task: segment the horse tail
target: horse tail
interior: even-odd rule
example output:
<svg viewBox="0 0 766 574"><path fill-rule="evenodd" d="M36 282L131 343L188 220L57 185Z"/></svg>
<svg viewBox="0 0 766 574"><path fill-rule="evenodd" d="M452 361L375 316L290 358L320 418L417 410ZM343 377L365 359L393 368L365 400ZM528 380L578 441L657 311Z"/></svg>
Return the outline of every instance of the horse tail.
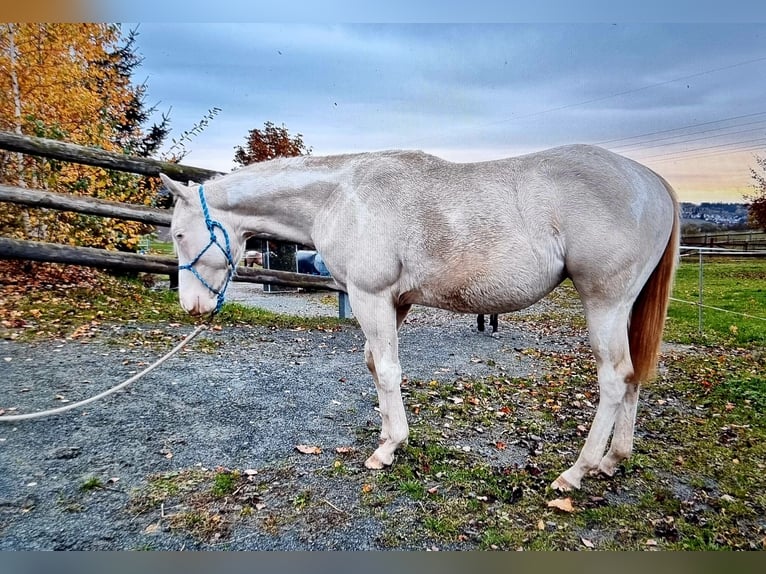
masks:
<svg viewBox="0 0 766 574"><path fill-rule="evenodd" d="M668 305L672 288L678 256L680 228L679 207L674 190L667 181L659 176L673 201L674 211L673 227L663 255L634 303L629 324L629 346L634 373L628 380L633 383L641 383L650 381L655 377Z"/></svg>

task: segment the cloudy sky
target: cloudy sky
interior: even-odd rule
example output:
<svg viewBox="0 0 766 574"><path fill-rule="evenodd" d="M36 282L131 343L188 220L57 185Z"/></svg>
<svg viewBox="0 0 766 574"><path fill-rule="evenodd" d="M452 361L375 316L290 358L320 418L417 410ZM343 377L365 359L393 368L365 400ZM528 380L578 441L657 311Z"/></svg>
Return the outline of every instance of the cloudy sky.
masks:
<svg viewBox="0 0 766 574"><path fill-rule="evenodd" d="M222 110L191 143L184 163L224 171L232 170L234 147L243 143L248 131L270 121L300 135L315 155L398 148L418 148L454 161L478 161L520 154L568 143L595 143L638 160L668 177L684 201L742 201L742 194L751 191L750 167L754 167L753 153L766 154L766 24L641 24L625 23L551 24L415 24L247 23L243 24L142 22L123 26L138 27L138 49L145 59L135 78L148 84L147 102L170 114L175 138L195 124L214 106Z"/></svg>

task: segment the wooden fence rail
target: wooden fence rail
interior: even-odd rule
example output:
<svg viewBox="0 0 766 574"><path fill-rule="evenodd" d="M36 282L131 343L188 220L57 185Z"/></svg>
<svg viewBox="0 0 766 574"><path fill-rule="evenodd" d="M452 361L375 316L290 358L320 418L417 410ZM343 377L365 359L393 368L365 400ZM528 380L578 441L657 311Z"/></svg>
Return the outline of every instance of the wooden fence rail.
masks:
<svg viewBox="0 0 766 574"><path fill-rule="evenodd" d="M143 255L133 253L110 251L94 248L66 246L59 244L20 240L0 237L0 254L2 258L9 259L40 261L128 271L140 271L159 274L175 275L178 271L177 259L172 257ZM238 266L233 281L330 290L340 290L331 278L274 270Z"/></svg>
<svg viewBox="0 0 766 574"><path fill-rule="evenodd" d="M10 202L38 208L49 208L86 214L103 216L143 222L150 225L169 226L171 222L172 212L168 210L137 205L133 205L117 202L73 195L35 190L3 185L0 184L0 201Z"/></svg>
<svg viewBox="0 0 766 574"><path fill-rule="evenodd" d="M210 170L111 152L58 141L26 136L0 131L0 149L155 177L162 172L179 181L208 179L219 172ZM145 255L6 238L0 237L0 259L20 259L170 275L172 281L177 275L177 262L176 258ZM47 208L136 221L152 225L170 226L172 211L168 210L53 192L0 185L0 202L9 202L40 208ZM340 291L333 280L325 277L268 269L238 267L234 281Z"/></svg>
<svg viewBox="0 0 766 574"><path fill-rule="evenodd" d="M49 139L19 135L10 132L0 131L0 149L17 152L103 168L149 176L158 176L161 171L173 179L184 182L191 180L201 181L220 173L212 170L172 163L136 156L111 152L97 148L83 146Z"/></svg>

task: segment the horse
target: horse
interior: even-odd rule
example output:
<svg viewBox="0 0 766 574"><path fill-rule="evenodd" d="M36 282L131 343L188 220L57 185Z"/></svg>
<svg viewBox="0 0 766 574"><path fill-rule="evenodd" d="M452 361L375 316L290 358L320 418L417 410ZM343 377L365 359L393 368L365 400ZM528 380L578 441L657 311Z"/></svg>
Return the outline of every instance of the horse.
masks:
<svg viewBox="0 0 766 574"><path fill-rule="evenodd" d="M496 333L498 329L498 314L490 314L490 325L492 329L492 333ZM485 318L484 314L477 314L477 330L481 332L485 331Z"/></svg>
<svg viewBox="0 0 766 574"><path fill-rule="evenodd" d="M392 465L396 449L408 438L409 429L401 393L398 331L413 304L472 314L513 312L533 305L569 277L583 304L590 345L596 361L599 399L592 425L576 461L550 484L562 492L579 488L585 475L602 473L610 477L632 451L639 388L655 376L679 246L679 206L674 190L663 177L637 162L596 146L575 144L509 158L472 163L454 163L420 151L396 150L328 156L299 156L256 163L197 185L185 186L161 174L162 180L175 197L171 228L179 262L179 301L188 313L198 316L219 310L246 239L254 234L301 244L320 251L337 289L346 291L365 339L364 358L377 390L381 420L379 445L364 463L369 470Z"/></svg>

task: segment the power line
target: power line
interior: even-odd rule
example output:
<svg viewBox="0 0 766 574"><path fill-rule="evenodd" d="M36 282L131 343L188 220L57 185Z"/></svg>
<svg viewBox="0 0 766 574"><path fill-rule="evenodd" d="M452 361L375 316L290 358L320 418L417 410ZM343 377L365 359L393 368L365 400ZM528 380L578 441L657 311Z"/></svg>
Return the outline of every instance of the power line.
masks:
<svg viewBox="0 0 766 574"><path fill-rule="evenodd" d="M650 84L640 87L573 103L537 111L522 115L486 123L477 126L477 128L484 128L498 125L518 120L526 119L555 112L582 106L606 100L647 90L653 88L714 73L723 71L750 64L766 61L766 57L752 59L675 78ZM431 135L408 141L404 146L410 146L418 142L431 139ZM766 112L762 112L755 114L749 114L732 118L736 119L755 116ZM622 140L607 140L594 145L599 145ZM650 135L663 132L654 132ZM636 138L643 136L632 136ZM680 130L685 128L675 128Z"/></svg>
<svg viewBox="0 0 766 574"><path fill-rule="evenodd" d="M758 138L754 139L715 145L691 149L668 154L661 154L649 156L642 158L642 161L657 159L660 161L665 161L673 159L688 159L688 154L696 152L721 148L725 148L731 146L740 146L744 144L751 144L751 146L757 142L759 143L766 144L766 138ZM729 153L734 152L746 151L748 150L733 148L735 149L727 150ZM764 147L763 145L758 145L756 149Z"/></svg>
<svg viewBox="0 0 766 574"><path fill-rule="evenodd" d="M697 127L734 120L748 118L766 114L766 111L749 114L741 115L722 119L692 124L676 128L673 128L646 133L628 137L605 140L598 142L594 142L594 145L603 145L611 143L655 135Z"/></svg>
<svg viewBox="0 0 766 574"><path fill-rule="evenodd" d="M730 155L733 153L744 153L750 151L754 152L759 151L764 151L765 145L746 145L745 147L732 149L723 151L716 151L696 154L692 153L686 155L676 156L654 156L660 159L652 159L653 163L668 161L688 161L708 157L713 157L726 155ZM643 162L645 158L639 160Z"/></svg>
<svg viewBox="0 0 766 574"><path fill-rule="evenodd" d="M691 74L673 79L646 85L641 87L623 91L579 102L539 111L516 117L492 122L485 125L495 125L515 120L528 118L553 112L589 104L613 98L638 92L688 79L735 68L741 66L762 61L766 61L766 57L760 57L717 68Z"/></svg>
<svg viewBox="0 0 766 574"><path fill-rule="evenodd" d="M612 147L609 148L614 150L619 149L641 147L645 146L645 144L682 138L686 136L695 136L701 134L721 131L738 127L742 127L766 123L766 119L753 122L749 122L694 132L687 134L681 134L663 137L636 143ZM683 144L706 139L710 139L710 136L703 136L703 137L687 139L678 141L660 144L652 146L646 146L647 149L675 145ZM719 134L719 136L728 136L741 134L758 130L760 128L752 128L750 129L724 133Z"/></svg>

